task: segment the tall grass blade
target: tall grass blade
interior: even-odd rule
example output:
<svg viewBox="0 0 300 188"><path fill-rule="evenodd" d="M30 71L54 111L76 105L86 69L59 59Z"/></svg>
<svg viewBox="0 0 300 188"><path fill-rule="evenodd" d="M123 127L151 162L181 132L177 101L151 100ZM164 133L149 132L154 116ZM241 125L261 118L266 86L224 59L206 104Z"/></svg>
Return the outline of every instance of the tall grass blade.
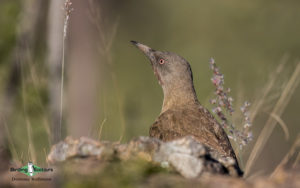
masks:
<svg viewBox="0 0 300 188"><path fill-rule="evenodd" d="M286 165L293 155L296 153L298 147L299 148L300 148L300 135L299 133L296 140L289 151L280 163L278 164L276 168L270 176L271 178L275 176L280 170L281 169ZM298 151L298 155L295 161L293 166L297 166L295 164L298 162L300 154L299 150Z"/></svg>
<svg viewBox="0 0 300 188"><path fill-rule="evenodd" d="M260 154L271 134L272 133L277 122L274 118L270 116L267 121L256 142L252 151L246 164L245 171L245 177L248 175L255 161ZM271 113L271 114L275 114L280 117L285 109L291 98L291 97L299 83L300 79L300 63L298 63L284 90L283 90L279 99L275 105Z"/></svg>

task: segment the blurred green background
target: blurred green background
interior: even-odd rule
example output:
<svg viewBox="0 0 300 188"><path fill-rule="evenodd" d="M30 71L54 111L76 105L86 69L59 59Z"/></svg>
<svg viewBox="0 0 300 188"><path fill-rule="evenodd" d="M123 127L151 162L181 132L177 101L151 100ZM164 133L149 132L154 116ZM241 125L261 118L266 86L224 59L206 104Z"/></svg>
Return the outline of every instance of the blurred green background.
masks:
<svg viewBox="0 0 300 188"><path fill-rule="evenodd" d="M225 86L231 88L231 94L235 100L234 105L237 112L242 102L247 100L252 103L259 99L270 79L276 79L275 85L253 123L254 141L245 148L241 156L244 164L274 105L280 96L280 92L290 77L299 60L300 40L300 1L259 0L245 1L232 0L224 1L205 1L155 0L141 1L137 0L89 1L72 0L74 9L71 13L69 22L65 48L66 52L63 137L70 135L75 137L88 136L99 139L117 141L122 137L121 143L141 135L148 135L149 127L160 113L163 97L162 91L154 76L147 58L130 44L129 40L136 40L158 50L176 52L190 62L194 76L194 82L199 100L210 110L209 99L213 97L214 88L210 80L212 74L209 68L209 59L213 56L225 77ZM20 83L12 82L12 87L16 88L9 106L1 106L2 113L11 107L10 113L1 114L4 127L2 134L12 151L14 159L21 161L34 160L40 163L45 163L45 157L50 148L52 129L51 104L56 104L50 95L58 91L52 91L50 85L55 83L53 74L49 70L49 54L56 50L48 43L62 44L63 12L61 8L51 9L51 4L55 1L22 0L0 0L0 86L3 100L6 101L5 94L9 88L11 74L20 74ZM281 118L289 128L289 140L285 139L283 130L277 126L254 167L252 172L269 172L278 164L290 147L300 130L299 124L300 88L297 87ZM285 62L284 71L275 78L271 76L281 62ZM19 60L20 70L13 73L14 61L19 54L24 54ZM26 22L38 17L37 22L28 29ZM58 30L50 30L56 20L60 26ZM56 41L52 42L51 33L57 34ZM56 67L57 79L60 78L60 69ZM58 63L62 63L59 52ZM24 35L32 37L24 39Z"/></svg>

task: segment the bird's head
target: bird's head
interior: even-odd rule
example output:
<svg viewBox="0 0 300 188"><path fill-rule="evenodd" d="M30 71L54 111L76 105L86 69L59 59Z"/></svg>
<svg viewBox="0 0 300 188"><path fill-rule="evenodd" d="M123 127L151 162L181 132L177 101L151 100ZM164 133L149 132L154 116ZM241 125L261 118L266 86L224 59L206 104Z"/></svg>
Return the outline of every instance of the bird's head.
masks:
<svg viewBox="0 0 300 188"><path fill-rule="evenodd" d="M134 45L144 53L149 59L154 72L158 80L160 85L165 89L165 88L177 86L180 87L180 85L192 84L193 77L192 76L192 72L189 63L183 58L175 53L169 52L158 51L151 48L145 45L135 41L131 41Z"/></svg>
<svg viewBox="0 0 300 188"><path fill-rule="evenodd" d="M185 59L178 55L174 53L170 52L164 52L155 50L143 44L139 43L135 41L131 41L134 45L142 51L149 59L154 72L159 82L162 87L164 94L164 100L162 109L161 113L162 113L171 108L178 107L189 104L198 104L198 102L193 84L193 78L191 69L189 63Z"/></svg>

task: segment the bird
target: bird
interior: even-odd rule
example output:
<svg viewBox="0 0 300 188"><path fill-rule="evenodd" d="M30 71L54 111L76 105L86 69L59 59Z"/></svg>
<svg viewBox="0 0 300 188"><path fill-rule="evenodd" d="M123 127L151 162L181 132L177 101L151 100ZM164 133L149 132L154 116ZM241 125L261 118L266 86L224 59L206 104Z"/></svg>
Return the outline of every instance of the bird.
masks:
<svg viewBox="0 0 300 188"><path fill-rule="evenodd" d="M131 41L149 60L155 75L162 88L164 96L162 108L160 114L150 128L149 135L165 142L175 140L187 136L192 136L197 140L222 155L227 157L231 157L237 161L235 153L225 131L211 113L206 108L202 106L197 97L193 82L193 74L189 62L182 57L172 52L155 50L141 43L135 41Z"/></svg>

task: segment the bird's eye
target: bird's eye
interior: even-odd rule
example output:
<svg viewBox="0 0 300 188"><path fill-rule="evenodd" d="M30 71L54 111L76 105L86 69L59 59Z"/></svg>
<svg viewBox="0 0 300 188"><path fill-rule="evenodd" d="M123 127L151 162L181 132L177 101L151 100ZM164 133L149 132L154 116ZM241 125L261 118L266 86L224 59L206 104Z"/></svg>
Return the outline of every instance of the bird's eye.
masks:
<svg viewBox="0 0 300 188"><path fill-rule="evenodd" d="M165 62L165 60L164 59L160 59L159 62L159 64L164 64Z"/></svg>

